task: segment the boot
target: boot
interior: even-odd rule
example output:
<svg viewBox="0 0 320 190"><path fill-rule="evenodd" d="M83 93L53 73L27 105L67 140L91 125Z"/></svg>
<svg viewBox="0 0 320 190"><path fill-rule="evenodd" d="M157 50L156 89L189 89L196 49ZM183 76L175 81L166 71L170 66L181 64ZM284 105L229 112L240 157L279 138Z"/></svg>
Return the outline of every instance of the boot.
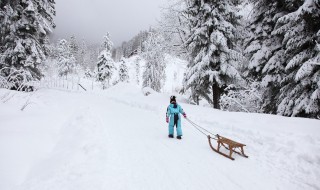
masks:
<svg viewBox="0 0 320 190"><path fill-rule="evenodd" d="M177 136L177 139L181 140L183 138L181 136Z"/></svg>
<svg viewBox="0 0 320 190"><path fill-rule="evenodd" d="M168 135L169 138L173 138L174 136L171 134Z"/></svg>

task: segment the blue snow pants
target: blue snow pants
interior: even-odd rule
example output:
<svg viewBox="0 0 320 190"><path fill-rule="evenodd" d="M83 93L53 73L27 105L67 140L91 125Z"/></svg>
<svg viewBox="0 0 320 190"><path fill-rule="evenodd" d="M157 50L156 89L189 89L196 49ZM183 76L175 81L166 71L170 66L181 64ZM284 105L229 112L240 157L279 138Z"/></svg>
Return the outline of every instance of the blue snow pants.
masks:
<svg viewBox="0 0 320 190"><path fill-rule="evenodd" d="M180 105L176 104L177 105L171 104L170 104L167 109L167 111L166 116L170 118L169 125L169 135L174 135L174 127L176 127L177 135L178 136L182 136L181 122L181 118L180 114L184 114L184 112Z"/></svg>

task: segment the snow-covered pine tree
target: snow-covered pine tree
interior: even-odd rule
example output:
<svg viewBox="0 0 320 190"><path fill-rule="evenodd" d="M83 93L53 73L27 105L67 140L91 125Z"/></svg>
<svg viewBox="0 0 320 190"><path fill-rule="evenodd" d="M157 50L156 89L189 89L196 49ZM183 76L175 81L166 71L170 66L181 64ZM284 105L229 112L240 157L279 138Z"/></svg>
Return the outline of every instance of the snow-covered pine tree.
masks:
<svg viewBox="0 0 320 190"><path fill-rule="evenodd" d="M136 77L136 81L139 86L140 83L140 61L141 61L140 57L137 57L135 60L135 65Z"/></svg>
<svg viewBox="0 0 320 190"><path fill-rule="evenodd" d="M162 36L156 33L152 32L151 32L148 39L146 40L144 44L144 48L143 57L146 61L145 69L143 75L143 87L149 87L158 92L160 92L165 80L165 68L166 66L164 60L163 45L162 47L163 40L164 40Z"/></svg>
<svg viewBox="0 0 320 190"><path fill-rule="evenodd" d="M119 80L122 82L129 82L129 76L127 64L126 60L123 58L122 57L121 63L119 69Z"/></svg>
<svg viewBox="0 0 320 190"><path fill-rule="evenodd" d="M93 73L90 69L90 68L87 67L85 70L85 74L84 72L85 77L90 79L91 78L95 75Z"/></svg>
<svg viewBox="0 0 320 190"><path fill-rule="evenodd" d="M0 63L0 76L5 77L12 84L10 88L17 89L24 83L31 80L36 80L40 79L42 74L39 69L39 65L45 60L45 44L47 37L51 31L51 27L55 27L53 20L53 16L55 15L54 0L24 0L22 1L0 1L0 52L1 56Z"/></svg>
<svg viewBox="0 0 320 190"><path fill-rule="evenodd" d="M69 43L69 47L71 54L75 57L76 61L76 64L80 64L78 63L79 61L79 57L80 55L79 48L80 50L78 42L75 36L76 35L72 35L70 38Z"/></svg>
<svg viewBox="0 0 320 190"><path fill-rule="evenodd" d="M191 89L193 97L203 97L216 108L220 108L219 103L220 97L225 86L234 83L238 80L242 80L238 71L239 63L243 58L237 49L238 32L237 27L240 26L240 22L241 17L237 6L240 1L232 0L226 0L222 1L218 0L212 0L208 1L204 0L195 0L190 2L185 12L188 17L188 23L190 30L189 34L185 43L190 57L190 61L184 81L184 90Z"/></svg>
<svg viewBox="0 0 320 190"><path fill-rule="evenodd" d="M276 113L287 116L299 116L316 118L320 118L320 49L319 45L320 41L320 0L307 0L303 1L295 0L288 0L286 5L290 13L283 15L278 19L274 30L271 34L275 35L279 35L283 38L281 46L285 50L280 52L285 56L285 77L282 79L279 100L278 99L279 104Z"/></svg>
<svg viewBox="0 0 320 190"><path fill-rule="evenodd" d="M70 74L76 71L74 71L74 70L76 63L75 63L76 61L74 56L71 52L70 46L68 42L64 39L63 39L59 41L58 45L57 49L58 47L58 70L59 76L63 76L67 77Z"/></svg>
<svg viewBox="0 0 320 190"><path fill-rule="evenodd" d="M252 34L245 41L245 53L249 61L248 68L244 75L247 78L261 83L261 90L263 102L262 107L263 112L275 114L277 109L277 102L279 95L279 91L281 86L280 83L285 74L284 71L284 61L285 63L284 51L281 44L282 37L278 35L272 35L272 32L276 24L277 19L282 15L287 14L287 9L282 0L269 1L267 0L251 0L253 7L250 21L248 24L248 28Z"/></svg>
<svg viewBox="0 0 320 190"><path fill-rule="evenodd" d="M289 0L285 2L279 0L275 1L259 0L251 0L254 3L253 20L249 26L252 31L252 36L247 42L246 52L250 59L249 67L247 76L261 82L263 93L263 100L264 102L263 111L267 113L276 113L288 116L296 116L319 117L319 104L317 80L319 68L316 63L319 58L317 47L317 34L319 30L319 1L308 0L304 1L296 0Z"/></svg>
<svg viewBox="0 0 320 190"><path fill-rule="evenodd" d="M104 37L104 40L102 45L101 46L102 50L99 55L98 57L97 70L97 80L102 83L104 89L109 86L111 77L112 77L113 71L115 68L113 59L111 57L111 52L113 45L112 41L110 40L110 36L108 32Z"/></svg>
<svg viewBox="0 0 320 190"><path fill-rule="evenodd" d="M80 65L84 68L88 67L87 66L86 63L87 65L88 57L87 59L88 55L88 48L84 39L83 39L79 47L79 54L78 59L79 57L78 61Z"/></svg>

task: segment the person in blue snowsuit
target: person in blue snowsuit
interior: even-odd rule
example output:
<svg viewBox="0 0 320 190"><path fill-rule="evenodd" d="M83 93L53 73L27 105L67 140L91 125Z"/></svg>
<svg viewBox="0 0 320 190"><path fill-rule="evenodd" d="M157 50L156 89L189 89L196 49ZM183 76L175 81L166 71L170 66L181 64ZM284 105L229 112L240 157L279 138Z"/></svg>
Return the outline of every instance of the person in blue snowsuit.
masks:
<svg viewBox="0 0 320 190"><path fill-rule="evenodd" d="M169 133L168 137L171 138L175 137L174 136L174 126L176 126L177 134L177 139L181 139L182 135L181 123L181 119L180 114L182 114L186 119L186 114L183 110L181 106L177 104L175 96L171 96L170 99L170 104L167 109L166 116L166 122L169 123Z"/></svg>

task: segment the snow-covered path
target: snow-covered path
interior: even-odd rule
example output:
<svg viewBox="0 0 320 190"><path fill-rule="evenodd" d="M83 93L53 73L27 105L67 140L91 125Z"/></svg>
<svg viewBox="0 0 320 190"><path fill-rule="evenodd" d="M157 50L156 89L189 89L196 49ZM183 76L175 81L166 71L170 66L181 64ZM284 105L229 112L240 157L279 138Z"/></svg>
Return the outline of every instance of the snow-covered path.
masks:
<svg viewBox="0 0 320 190"><path fill-rule="evenodd" d="M129 189L247 189L320 189L319 178L320 154L319 121L306 119L288 118L255 114L227 113L185 104L181 104L190 117L201 125L213 131L238 140L248 145L245 149L250 158L246 159L235 155L236 161L231 161L215 153L209 148L206 137L199 133L183 120L183 127L184 137L182 141L167 138L167 129L164 117L168 97L157 93L147 97L143 96L140 90L131 86L121 85L102 93L96 94L84 94L49 91L58 95L51 99L60 106L55 110L55 118L47 118L48 123L58 118L64 121L52 126L60 129L54 132L54 136L47 145L35 146L41 153L34 162L29 162L30 166L25 175L21 175L21 181L13 181L11 185L0 181L0 186L16 189L48 190ZM42 120L34 121L34 125L39 125ZM303 139L302 145L294 139ZM0 177L6 175L0 171Z"/></svg>

